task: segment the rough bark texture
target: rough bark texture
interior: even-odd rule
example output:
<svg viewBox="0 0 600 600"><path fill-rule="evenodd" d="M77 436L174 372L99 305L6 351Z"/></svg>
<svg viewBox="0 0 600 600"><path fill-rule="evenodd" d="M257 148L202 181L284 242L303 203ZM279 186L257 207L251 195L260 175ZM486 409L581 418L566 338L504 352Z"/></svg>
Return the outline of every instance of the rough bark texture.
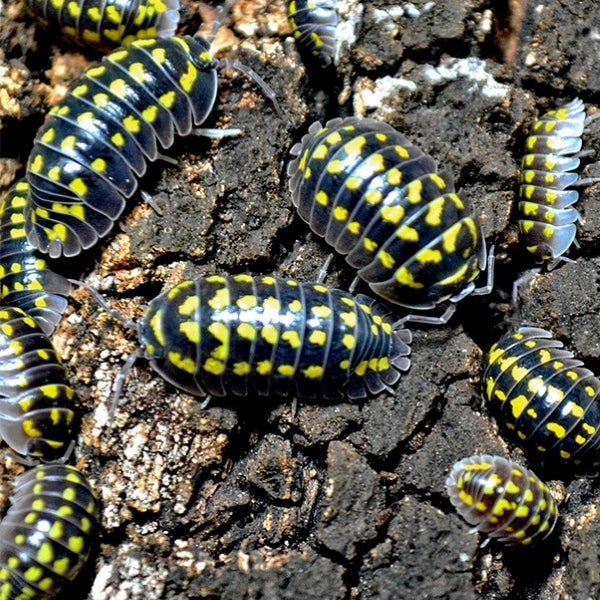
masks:
<svg viewBox="0 0 600 600"><path fill-rule="evenodd" d="M351 26L335 74L307 74L289 33L282 0L240 0L216 40L215 51L252 67L274 88L287 120L281 120L253 82L232 71L221 72L219 97L207 126L243 128L244 135L215 142L195 137L178 140L169 153L179 165L158 162L141 184L164 210L161 216L136 198L104 244L56 269L91 282L125 315L136 318L154 295L185 278L216 272L274 273L313 280L330 251L293 212L285 172L289 151L313 120L354 113L384 119L434 156L481 215L485 236L497 251L496 291L490 296L465 299L448 326L414 328L413 365L395 391L355 404L315 405L268 400L214 401L206 408L166 383L141 360L131 372L113 418L108 417L113 381L137 339L83 291L77 291L54 339L76 389L81 422L75 461L90 477L102 501L102 529L97 552L71 597L99 600L216 598L235 599L499 599L581 600L600 597L599 492L594 479L553 481L561 512L558 534L543 548L531 552L489 544L483 548L452 509L442 487L448 467L468 453L495 452L522 461L550 480L554 474L527 462L515 446L502 440L481 396L481 355L515 321L548 327L593 369L600 369L599 184L581 189L579 244L569 255L577 260L538 275L521 287L518 310L508 310L513 282L530 264L517 244L514 208L518 162L531 124L541 112L579 95L589 107L600 104L600 4L595 0L502 1L482 0L338 2L341 18ZM7 187L22 172L37 126L68 85L95 57L57 40L55 33L36 26L16 0L8 0L0 15L0 185ZM214 6L185 0L180 32L193 33L214 17ZM593 122L584 146L594 151L583 176L600 176L600 121ZM354 276L343 260L335 257L326 282L347 289ZM13 476L21 467L4 458L1 466L3 507Z"/></svg>

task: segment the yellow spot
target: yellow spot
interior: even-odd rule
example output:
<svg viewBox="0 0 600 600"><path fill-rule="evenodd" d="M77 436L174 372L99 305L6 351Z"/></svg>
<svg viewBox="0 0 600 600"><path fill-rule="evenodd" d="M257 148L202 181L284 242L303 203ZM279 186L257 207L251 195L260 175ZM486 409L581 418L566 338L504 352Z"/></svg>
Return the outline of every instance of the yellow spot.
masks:
<svg viewBox="0 0 600 600"><path fill-rule="evenodd" d="M343 322L348 328L354 328L356 325L357 320L356 313L354 312L344 312L340 313L340 318Z"/></svg>
<svg viewBox="0 0 600 600"><path fill-rule="evenodd" d="M398 169L394 167L388 170L386 174L386 179L388 184L395 187L401 185L403 178L403 172Z"/></svg>
<svg viewBox="0 0 600 600"><path fill-rule="evenodd" d="M383 220L392 224L396 225L404 218L405 212L404 208L399 205L394 205L392 206L386 206L381 209L380 213Z"/></svg>
<svg viewBox="0 0 600 600"><path fill-rule="evenodd" d="M551 422L546 424L546 429L554 434L558 439L562 439L566 434L566 429L562 426L559 424L555 422Z"/></svg>
<svg viewBox="0 0 600 600"><path fill-rule="evenodd" d="M39 563L46 565L50 563L54 560L54 552L52 544L48 542L43 542L40 546L37 552L36 557Z"/></svg>
<svg viewBox="0 0 600 600"><path fill-rule="evenodd" d="M92 7L87 9L87 14L93 21L98 22L101 18L101 13L98 7Z"/></svg>
<svg viewBox="0 0 600 600"><path fill-rule="evenodd" d="M205 362L203 366L204 370L207 372L217 376L223 374L225 370L225 365L223 361L216 359L210 356Z"/></svg>
<svg viewBox="0 0 600 600"><path fill-rule="evenodd" d="M377 153L370 156L366 159L365 164L374 173L381 172L385 170L385 163L383 155Z"/></svg>
<svg viewBox="0 0 600 600"><path fill-rule="evenodd" d="M323 206L327 206L329 201L329 200L328 196L326 192L322 190L321 190L316 193L315 197L315 201L319 204Z"/></svg>
<svg viewBox="0 0 600 600"><path fill-rule="evenodd" d="M328 149L326 145L324 144L319 144L321 145L317 146L311 156L311 158L318 160L322 160L327 157L328 153Z"/></svg>
<svg viewBox="0 0 600 600"><path fill-rule="evenodd" d="M443 210L445 201L443 196L431 202L428 206L427 211L425 217L425 221L428 225L433 226L440 226L442 222Z"/></svg>
<svg viewBox="0 0 600 600"><path fill-rule="evenodd" d="M520 395L509 401L512 408L512 413L515 419L518 419L527 406L529 402L527 397Z"/></svg>
<svg viewBox="0 0 600 600"><path fill-rule="evenodd" d="M571 401L567 401L563 409L563 414L568 415L566 414L571 414L578 419L584 415L584 408L579 405Z"/></svg>
<svg viewBox="0 0 600 600"><path fill-rule="evenodd" d="M24 580L32 582L37 582L41 577L44 571L41 567L32 566L25 570L23 574Z"/></svg>
<svg viewBox="0 0 600 600"><path fill-rule="evenodd" d="M355 347L355 336L354 336L350 334L345 334L342 338L342 344L346 349L351 350Z"/></svg>
<svg viewBox="0 0 600 600"><path fill-rule="evenodd" d="M454 225L444 232L442 236L443 244L444 251L449 254L456 251L458 237L461 229L461 223L459 222Z"/></svg>
<svg viewBox="0 0 600 600"><path fill-rule="evenodd" d="M328 318L331 314L331 310L328 306L324 305L319 305L321 306L313 306L311 309L312 314L313 314L317 317L323 319Z"/></svg>
<svg viewBox="0 0 600 600"><path fill-rule="evenodd" d="M39 154L37 154L34 159L30 162L29 168L32 172L37 173L38 173L42 170L44 163L43 157Z"/></svg>
<svg viewBox="0 0 600 600"><path fill-rule="evenodd" d="M344 165L342 161L338 159L335 159L328 162L326 170L328 174L333 175L338 175L342 173L344 169Z"/></svg>
<svg viewBox="0 0 600 600"><path fill-rule="evenodd" d="M180 315L185 316L191 316L199 309L200 301L198 295L190 295L178 306L177 310Z"/></svg>
<svg viewBox="0 0 600 600"><path fill-rule="evenodd" d="M161 95L158 99L160 104L167 109L171 109L175 102L176 96L175 91L170 91Z"/></svg>
<svg viewBox="0 0 600 600"><path fill-rule="evenodd" d="M462 502L466 505L468 506L472 506L474 502L473 496L469 494L463 490L462 489L459 493L459 497Z"/></svg>
<svg viewBox="0 0 600 600"><path fill-rule="evenodd" d="M344 206L336 206L333 210L333 218L337 220L338 221L345 221L348 217L348 209L343 207Z"/></svg>
<svg viewBox="0 0 600 600"><path fill-rule="evenodd" d="M230 298L230 293L228 287L224 287L217 290L213 296L213 297L208 300L208 305L212 308L216 310L221 310L230 306L231 301Z"/></svg>
<svg viewBox="0 0 600 600"><path fill-rule="evenodd" d="M418 262L422 264L439 264L442 260L442 255L440 251L436 249L430 248L424 248L416 253L415 257Z"/></svg>
<svg viewBox="0 0 600 600"><path fill-rule="evenodd" d="M149 123L153 123L155 121L158 114L158 107L154 105L151 105L142 111L142 115L145 121Z"/></svg>
<svg viewBox="0 0 600 600"><path fill-rule="evenodd" d="M422 196L423 184L421 180L414 180L407 185L407 197L410 204L419 204L422 200Z"/></svg>
<svg viewBox="0 0 600 600"><path fill-rule="evenodd" d="M188 93L191 91L196 80L198 75L198 71L197 70L192 63L188 61L187 64L187 71L180 77L179 82L183 90Z"/></svg>
<svg viewBox="0 0 600 600"><path fill-rule="evenodd" d="M101 158L97 158L91 162L91 166L93 170L97 172L102 173L106 170L107 165L105 160Z"/></svg>
<svg viewBox="0 0 600 600"><path fill-rule="evenodd" d="M240 362L238 362L233 365L233 373L238 376L241 376L246 375L250 372L251 368L249 363L244 361Z"/></svg>
<svg viewBox="0 0 600 600"><path fill-rule="evenodd" d="M284 331L281 335L281 339L289 344L292 348L297 349L301 346L301 340L298 332L294 330Z"/></svg>
<svg viewBox="0 0 600 600"><path fill-rule="evenodd" d="M46 143L50 143L54 140L55 136L55 130L52 128L48 128L45 132L40 138L42 142Z"/></svg>
<svg viewBox="0 0 600 600"><path fill-rule="evenodd" d="M129 54L129 52L125 49L120 49L122 50L117 50L111 53L110 56L110 61L113 62L120 62L124 60ZM110 13L109 8L114 8L114 6L110 6L112 7L107 7L106 12L106 13Z"/></svg>
<svg viewBox="0 0 600 600"><path fill-rule="evenodd" d="M327 340L327 336L325 332L320 330L316 330L311 333L308 339L309 342L316 345L323 346Z"/></svg>
<svg viewBox="0 0 600 600"><path fill-rule="evenodd" d="M70 135L65 137L62 141L60 145L61 149L66 151L67 152L72 151L75 146L77 142L77 138L73 135Z"/></svg>
<svg viewBox="0 0 600 600"><path fill-rule="evenodd" d="M267 360L263 360L258 363L256 367L257 372L261 375L265 376L272 372L272 364Z"/></svg>
<svg viewBox="0 0 600 600"><path fill-rule="evenodd" d="M303 373L307 378L312 379L317 379L323 376L323 367L315 365L312 365L304 370Z"/></svg>
<svg viewBox="0 0 600 600"><path fill-rule="evenodd" d="M181 353L173 351L168 353L168 359L173 366L190 374L194 374L196 372L196 368L195 361L188 357L184 357Z"/></svg>
<svg viewBox="0 0 600 600"><path fill-rule="evenodd" d="M247 283L252 283L253 281L253 277L247 274L242 273L233 276L234 281L238 282ZM225 279L221 277L220 281L224 283L226 281ZM212 276L208 278L212 280L213 280L215 276Z"/></svg>
<svg viewBox="0 0 600 600"><path fill-rule="evenodd" d="M387 251L379 250L378 257L383 266L387 269L392 269L395 263L395 259Z"/></svg>
<svg viewBox="0 0 600 600"><path fill-rule="evenodd" d="M80 178L76 178L69 183L69 188L75 192L78 196L83 197L87 194L88 190L87 186L84 181Z"/></svg>
<svg viewBox="0 0 600 600"><path fill-rule="evenodd" d="M419 239L418 231L415 229L406 225L400 227L396 232L396 237L405 241L410 242L417 242Z"/></svg>
<svg viewBox="0 0 600 600"><path fill-rule="evenodd" d="M278 339L278 328L271 324L266 324L261 330L261 335L266 342L272 345L276 344Z"/></svg>
<svg viewBox="0 0 600 600"><path fill-rule="evenodd" d="M57 573L64 576L71 568L70 559L67 557L54 561L53 566L53 570Z"/></svg>
<svg viewBox="0 0 600 600"><path fill-rule="evenodd" d="M250 341L254 341L256 338L256 330L253 326L248 323L241 323L236 330L238 335L244 339Z"/></svg>
<svg viewBox="0 0 600 600"><path fill-rule="evenodd" d="M277 372L281 375L289 378L293 377L294 373L295 373L295 369L293 365L281 365L277 368Z"/></svg>
<svg viewBox="0 0 600 600"><path fill-rule="evenodd" d="M146 79L146 73L143 64L140 62L135 62L130 65L128 69L133 78L140 83L144 83Z"/></svg>
<svg viewBox="0 0 600 600"><path fill-rule="evenodd" d="M151 54L153 58L158 64L162 64L165 62L166 58L166 53L164 48L156 48L151 51Z"/></svg>
<svg viewBox="0 0 600 600"><path fill-rule="evenodd" d="M341 134L337 131L335 131L331 133L326 137L326 142L330 145L334 145L339 144L342 140ZM349 131L355 130L354 129L354 127L350 127L350 129L345 129Z"/></svg>
<svg viewBox="0 0 600 600"><path fill-rule="evenodd" d="M116 96L122 99L126 98L128 94L128 87L126 83L123 79L119 78L114 80L110 83L109 88Z"/></svg>
<svg viewBox="0 0 600 600"><path fill-rule="evenodd" d="M424 286L424 284L415 281L414 277L410 271L406 267L402 266L396 273L395 277L397 282L408 287L415 289L422 289Z"/></svg>
<svg viewBox="0 0 600 600"><path fill-rule="evenodd" d="M241 297L236 300L236 305L243 310L249 310L257 306L257 300L256 296L252 295L246 295Z"/></svg>
<svg viewBox="0 0 600 600"><path fill-rule="evenodd" d="M123 136L120 132L117 132L111 137L111 141L115 146L119 147L123 147L125 144L125 140Z"/></svg>
<svg viewBox="0 0 600 600"><path fill-rule="evenodd" d="M376 250L378 246L378 244L370 238L366 237L363 240L363 246L368 252L372 252Z"/></svg>
<svg viewBox="0 0 600 600"><path fill-rule="evenodd" d="M343 148L347 155L353 157L359 157L366 143L366 138L362 135L354 138L346 143Z"/></svg>
<svg viewBox="0 0 600 600"><path fill-rule="evenodd" d="M63 522L59 520L53 521L53 523L51 528L49 532L49 536L50 538L59 540L63 537L64 533L64 529Z"/></svg>
<svg viewBox="0 0 600 600"><path fill-rule="evenodd" d="M61 168L58 166L54 166L48 170L48 176L51 180L56 181L60 181L61 177Z"/></svg>
<svg viewBox="0 0 600 600"><path fill-rule="evenodd" d="M194 321L185 321L180 323L179 327L179 331L191 342L197 344L200 340L200 328L198 323ZM210 325L209 328L210 331Z"/></svg>
<svg viewBox="0 0 600 600"><path fill-rule="evenodd" d="M72 536L68 538L68 545L70 550L77 554L81 553L85 547L85 542L83 537L79 536Z"/></svg>
<svg viewBox="0 0 600 600"><path fill-rule="evenodd" d="M347 228L352 234L357 235L361 232L361 227L362 229L361 223L357 221L353 221L348 224L347 223Z"/></svg>
<svg viewBox="0 0 600 600"><path fill-rule="evenodd" d="M134 134L139 133L141 129L141 125L140 120L130 115L125 117L122 122L127 131Z"/></svg>
<svg viewBox="0 0 600 600"><path fill-rule="evenodd" d="M375 205L381 202L383 195L381 191L376 189L370 189L365 193L364 197L366 202L371 205Z"/></svg>
<svg viewBox="0 0 600 600"><path fill-rule="evenodd" d="M596 433L596 428L586 423L583 423L581 426L584 431L590 436Z"/></svg>

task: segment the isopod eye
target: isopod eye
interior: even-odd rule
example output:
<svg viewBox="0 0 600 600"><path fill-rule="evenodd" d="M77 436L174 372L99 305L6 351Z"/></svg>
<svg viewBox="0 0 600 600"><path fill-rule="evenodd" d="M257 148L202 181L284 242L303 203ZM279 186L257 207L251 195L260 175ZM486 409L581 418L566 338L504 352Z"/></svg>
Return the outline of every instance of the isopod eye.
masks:
<svg viewBox="0 0 600 600"><path fill-rule="evenodd" d="M452 504L464 519L478 530L499 541L511 544L529 545L547 538L553 531L558 515L556 504L547 486L531 471L500 456L476 455L461 460L454 464L446 480L446 490Z"/></svg>
<svg viewBox="0 0 600 600"><path fill-rule="evenodd" d="M551 333L540 328L522 327L516 332L502 336L484 360L483 387L490 411L513 440L523 448L529 457L570 473L596 473L600 465L600 407L599 403L600 380L566 349L560 341L553 339Z"/></svg>

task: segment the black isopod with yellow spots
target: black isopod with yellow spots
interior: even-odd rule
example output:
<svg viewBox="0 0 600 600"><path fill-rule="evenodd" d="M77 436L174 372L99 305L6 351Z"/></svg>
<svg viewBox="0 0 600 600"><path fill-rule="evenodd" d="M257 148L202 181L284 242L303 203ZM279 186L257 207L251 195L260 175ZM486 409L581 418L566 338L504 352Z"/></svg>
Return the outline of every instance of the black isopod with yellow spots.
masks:
<svg viewBox="0 0 600 600"><path fill-rule="evenodd" d="M35 319L18 308L0 306L0 436L15 452L26 457L49 461L66 455L73 437L73 410L74 392L67 380L65 371L49 339L42 331Z"/></svg>
<svg viewBox="0 0 600 600"><path fill-rule="evenodd" d="M54 597L77 577L86 563L97 537L99 514L98 502L87 478L76 467L55 463L36 466L16 478L11 499L12 505L0 523L0 597L7 600L34 598L42 600Z"/></svg>
<svg viewBox="0 0 600 600"><path fill-rule="evenodd" d="M469 206L456 194L452 180L438 172L435 161L415 146L403 135L384 122L368 118L351 117L344 119L335 118L323 126L317 122L291 151L295 157L288 166L292 199L300 215L310 226L312 230L340 253L377 295L391 302L417 310L428 310L447 300L451 302L444 319L449 318L457 301L472 293L489 293L492 284L476 289L474 281L486 267L487 259L484 241L478 219Z"/></svg>
<svg viewBox="0 0 600 600"><path fill-rule="evenodd" d="M539 477L529 470L500 456L476 455L461 460L454 465L446 481L446 488L452 504L463 518L477 530L501 542L512 544L529 545L547 538L553 531L558 515L557 507L548 487Z"/></svg>
<svg viewBox="0 0 600 600"><path fill-rule="evenodd" d="M82 45L92 47L104 52L137 39L144 39L158 37L170 37L174 35L179 19L179 0L24 0L25 5L31 14L45 26L55 28L64 36Z"/></svg>
<svg viewBox="0 0 600 600"><path fill-rule="evenodd" d="M71 284L65 278L51 270L45 259L36 252L27 239L25 231L25 208L28 202L29 186L26 179L21 179L10 188L0 202L0 305L10 306L20 308L30 316L34 317L46 335L51 336L56 328L68 304L67 299L71 291Z"/></svg>
<svg viewBox="0 0 600 600"><path fill-rule="evenodd" d="M573 205L578 201L579 192L571 188L574 184L597 181L595 179L581 180L576 170L580 164L580 158L576 155L582 148L582 136L585 126L591 120L586 115L583 103L579 98L567 104L544 114L533 126L533 134L526 139L526 153L521 162L518 212L520 216L518 224L522 243L538 262L556 261L567 251L575 239L576 231L575 223L580 217Z"/></svg>
<svg viewBox="0 0 600 600"><path fill-rule="evenodd" d="M200 37L175 36L167 39L138 40L105 56L100 64L91 67L72 85L64 99L52 108L48 117L38 132L28 161L27 177L30 188L30 201L26 210L26 230L30 244L53 257L74 256L91 247L109 232L125 208L126 201L138 190L138 179L146 172L148 162L159 158L159 147L168 148L173 144L175 132L182 136L197 132L215 134L214 130L198 129L212 110L217 92L217 63L210 54L208 41ZM225 130L231 134L239 130Z"/></svg>
<svg viewBox="0 0 600 600"><path fill-rule="evenodd" d="M357 296L316 283L300 282L268 276L238 275L229 276L213 275L183 282L152 300L139 326L140 341L153 368L172 384L194 395L277 396L332 400L361 398L390 388L409 367L411 333L403 328L394 330L392 317L385 308L365 296Z"/></svg>
<svg viewBox="0 0 600 600"><path fill-rule="evenodd" d="M293 34L302 53L308 56L324 67L330 65L334 59L336 50L336 31L338 20L335 0L289 0L287 4L288 21Z"/></svg>
<svg viewBox="0 0 600 600"><path fill-rule="evenodd" d="M483 385L491 412L495 415L500 425L510 432L513 438L531 456L548 465L579 473L595 473L600 467L600 380L566 349L560 341L553 339L551 333L541 328L523 327L516 332L504 335L492 347L484 360Z"/></svg>

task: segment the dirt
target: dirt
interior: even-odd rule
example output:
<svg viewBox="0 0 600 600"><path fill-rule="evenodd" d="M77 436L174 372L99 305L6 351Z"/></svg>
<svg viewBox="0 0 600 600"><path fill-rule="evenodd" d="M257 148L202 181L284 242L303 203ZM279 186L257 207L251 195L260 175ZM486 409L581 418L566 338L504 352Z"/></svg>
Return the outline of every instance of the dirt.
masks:
<svg viewBox="0 0 600 600"><path fill-rule="evenodd" d="M185 278L214 273L277 274L304 280L315 278L330 251L295 214L288 193L286 170L289 152L314 120L357 114L384 119L433 156L480 215L486 240L497 245L496 290L489 296L466 298L449 324L442 327L414 326L413 365L394 391L358 403L314 404L250 397L243 400L215 401L203 409L196 398L177 392L141 359L130 373L113 416L109 413L113 383L127 357L137 346L136 335L109 315L83 290L76 291L54 340L76 390L81 421L74 462L89 475L102 503L102 528L96 553L72 592L72 597L95 599L386 599L581 600L600 597L599 494L597 479L555 479L552 470L541 471L500 434L481 397L481 357L500 335L519 322L547 327L593 369L600 373L598 184L582 187L578 206L583 218L571 262L535 276L520 288L518 306L509 306L513 282L532 265L517 242L515 207L518 164L531 123L545 110L580 96L592 113L600 103L597 58L600 42L600 4L593 0L532 2L457 0L412 3L339 1L339 13L356 36L346 35L337 66L326 73L305 70L288 29L283 1L239 0L214 44L217 55L238 60L256 71L273 88L285 116L281 119L253 81L228 68L219 74L219 97L206 127L241 127L242 135L215 141L189 135L166 152L178 165L157 161L140 185L152 195L162 214L135 198L112 232L96 249L54 268L95 285L120 314L137 318L154 295ZM0 14L0 184L6 187L22 173L35 132L68 84L99 56L61 41L51 32L35 25L16 0L7 1ZM548 544L532 551L481 543L452 508L442 486L449 467L466 454L499 453L532 467L550 481L561 511L558 531ZM209 32L216 5L185 1L180 33ZM591 151L582 176L600 176L600 120L592 123L583 145ZM334 258L325 282L348 290L354 274L341 258ZM0 465L3 508L13 475L23 468L5 457Z"/></svg>

